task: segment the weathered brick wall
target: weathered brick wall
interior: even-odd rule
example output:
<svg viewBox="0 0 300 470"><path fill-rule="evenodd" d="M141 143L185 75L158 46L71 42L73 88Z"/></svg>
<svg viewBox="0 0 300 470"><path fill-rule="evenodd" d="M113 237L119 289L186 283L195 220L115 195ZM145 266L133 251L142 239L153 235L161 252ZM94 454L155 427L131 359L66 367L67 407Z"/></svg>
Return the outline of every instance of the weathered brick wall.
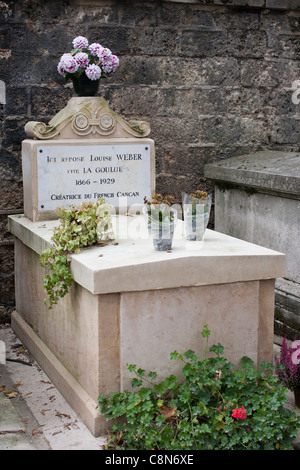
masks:
<svg viewBox="0 0 300 470"><path fill-rule="evenodd" d="M151 137L156 141L156 161L157 189L180 198L180 192L194 190L201 186L211 190L210 184L203 179L203 166L208 162L261 149L299 150L300 141L298 108L292 101L292 83L300 78L299 62L300 52L300 0L225 0L145 1L63 0L8 0L0 2L0 79L6 84L6 104L0 108L2 142L0 160L0 320L14 304L13 244L6 225L8 213L22 212L21 142L25 137L24 126L29 120L48 121L64 106L73 93L70 85L66 85L56 69L61 54L70 50L73 38L78 35L86 36L90 41L104 44L120 57L120 68L112 79L103 83L100 92L114 110L128 119L148 120L152 129Z"/></svg>

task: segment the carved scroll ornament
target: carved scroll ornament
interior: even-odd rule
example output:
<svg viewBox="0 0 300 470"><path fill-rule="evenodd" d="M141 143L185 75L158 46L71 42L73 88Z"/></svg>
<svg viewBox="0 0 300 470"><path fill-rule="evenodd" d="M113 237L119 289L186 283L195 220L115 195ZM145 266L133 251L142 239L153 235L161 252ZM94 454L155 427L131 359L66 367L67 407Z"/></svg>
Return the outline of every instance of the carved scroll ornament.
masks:
<svg viewBox="0 0 300 470"><path fill-rule="evenodd" d="M77 137L85 138L106 137L147 137L150 133L150 125L144 121L126 121L119 115L110 109L106 101L100 97L77 97L70 100L65 108L64 108L47 124L40 122L33 121L29 122L25 125L25 131L28 137L44 140L49 139L73 139Z"/></svg>

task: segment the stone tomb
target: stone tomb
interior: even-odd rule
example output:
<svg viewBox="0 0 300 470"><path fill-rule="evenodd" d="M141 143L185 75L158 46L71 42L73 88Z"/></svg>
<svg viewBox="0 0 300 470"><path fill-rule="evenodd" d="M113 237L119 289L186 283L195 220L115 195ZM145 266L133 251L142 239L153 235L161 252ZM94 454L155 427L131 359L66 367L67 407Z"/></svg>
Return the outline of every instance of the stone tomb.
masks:
<svg viewBox="0 0 300 470"><path fill-rule="evenodd" d="M190 348L202 356L204 343L201 334L206 323L211 331L210 345L220 342L225 348L224 355L237 366L243 355L251 357L256 364L264 360L273 361L274 281L285 273L285 255L210 230L206 231L203 242L184 240L182 222L178 220L171 253L154 251L142 216L114 215L113 221L117 244L111 244L104 247L92 247L72 256L71 267L75 282L67 296L60 300L59 304L49 311L44 304L45 292L43 288L44 269L40 267L39 256L43 249L49 246L53 228L59 221L33 222L23 216L9 216L9 228L15 239L16 310L12 315L12 327L22 342L26 345L43 369L72 407L80 416L94 435L104 434L108 425L96 408L98 395L125 390L133 377L125 367L128 362L149 371L156 371L160 380L172 373L179 375L182 363L170 360L170 353L175 350L183 353Z"/></svg>
<svg viewBox="0 0 300 470"><path fill-rule="evenodd" d="M190 348L202 356L204 346L201 333L206 323L211 331L210 345L220 342L225 348L224 354L237 367L242 356L249 356L257 364L263 360L273 361L274 280L285 273L285 255L211 230L206 231L203 241L189 241L184 238L183 222L178 219L171 252L155 252L143 215L113 214L113 225L116 241L102 247L93 246L71 257L71 269L74 281L69 293L50 311L44 304L45 292L43 286L44 270L40 265L41 251L50 246L53 229L60 221L51 219L53 206L46 208L50 220L41 220L46 215L38 205L42 203L38 191L39 177L32 166L26 177L25 192L32 207L26 215L9 216L9 228L15 239L16 310L12 315L12 326L20 340L24 343L67 401L80 416L94 435L105 434L109 425L97 408L97 400L100 394L122 391L130 386L132 376L126 368L126 363L132 363L148 371L156 371L159 379L181 372L181 363L170 359L170 353L175 350L183 353ZM36 135L35 148L43 150L46 158L43 168L48 167L47 158L55 158L46 144L45 134L57 136L57 123L51 123L43 129L42 136ZM73 115L67 125L60 128L61 136L70 140L69 126L73 121ZM32 122L27 128L31 138L40 126ZM24 156L36 165L37 154ZM71 194L68 184L61 190L62 194ZM87 146L93 145L93 138L87 137ZM90 128L97 126L97 121L94 117ZM89 150L88 155L100 155ZM52 185L49 194L55 194ZM115 185L114 193L121 190ZM52 202L47 198L43 204Z"/></svg>
<svg viewBox="0 0 300 470"><path fill-rule="evenodd" d="M223 233L285 253L286 257L286 272L283 278L277 279L275 290L276 309L275 320L275 332L280 336L288 335L291 340L300 332L300 252L299 248L300 236L300 153L294 152L270 151L262 151L247 155L243 155L205 166L205 176L215 182L215 229Z"/></svg>

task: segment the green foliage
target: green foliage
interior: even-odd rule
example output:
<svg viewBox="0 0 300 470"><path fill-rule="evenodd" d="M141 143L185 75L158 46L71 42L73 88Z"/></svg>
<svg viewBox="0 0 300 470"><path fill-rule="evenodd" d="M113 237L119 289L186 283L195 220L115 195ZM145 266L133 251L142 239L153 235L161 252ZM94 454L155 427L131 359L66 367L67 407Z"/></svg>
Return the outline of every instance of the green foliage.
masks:
<svg viewBox="0 0 300 470"><path fill-rule="evenodd" d="M59 299L65 296L68 292L73 280L70 267L70 254L75 253L79 253L81 248L97 244L102 240L109 240L114 238L111 225L111 217L108 206L102 197L96 202L82 203L78 205L73 205L68 208L63 207L56 210L60 219L60 225L54 228L51 240L52 247L44 250L41 254L40 259L41 266L48 268L49 272L45 275L44 282L44 287L49 298L44 301L50 310L54 305L58 303Z"/></svg>
<svg viewBox="0 0 300 470"><path fill-rule="evenodd" d="M189 350L183 355L174 350L171 355L171 360L178 360L183 363L181 379L173 375L156 384L157 375L154 371L147 374L144 369L137 369L136 365L127 365L128 370L136 375L131 386L138 391L126 391L119 393L114 393L109 396L101 395L98 400L100 412L109 420L115 420L106 449L128 449L143 450L152 449L175 450L283 450L292 449L292 443L296 436L300 421L296 414L285 407L286 399L286 391L272 372L274 367L266 362L262 363L259 369L255 368L252 360L244 356L241 361L241 369L234 369L231 363L222 356L223 348L219 343L208 350L217 356L199 359L193 351ZM208 340L210 333L206 325L201 336L206 339L205 356L207 351ZM145 382L148 386L142 387Z"/></svg>

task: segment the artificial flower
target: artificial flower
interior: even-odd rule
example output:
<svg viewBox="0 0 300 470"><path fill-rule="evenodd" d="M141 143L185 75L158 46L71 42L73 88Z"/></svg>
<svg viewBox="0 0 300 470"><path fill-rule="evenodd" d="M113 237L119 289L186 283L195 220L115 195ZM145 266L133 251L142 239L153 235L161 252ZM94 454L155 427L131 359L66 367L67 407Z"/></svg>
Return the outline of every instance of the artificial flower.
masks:
<svg viewBox="0 0 300 470"><path fill-rule="evenodd" d="M92 43L88 48L92 55L96 56L96 55L98 56L104 48L98 43Z"/></svg>
<svg viewBox="0 0 300 470"><path fill-rule="evenodd" d="M92 80L98 80L101 76L101 70L99 66L95 64L91 64L90 66L86 68L85 73L88 78Z"/></svg>
<svg viewBox="0 0 300 470"><path fill-rule="evenodd" d="M88 42L87 38L86 38L82 36L77 36L73 41L73 45L75 49L86 49L88 46Z"/></svg>
<svg viewBox="0 0 300 470"><path fill-rule="evenodd" d="M90 61L87 53L83 52L78 52L74 57L76 61L79 65L80 68L84 68L88 66L89 62Z"/></svg>

